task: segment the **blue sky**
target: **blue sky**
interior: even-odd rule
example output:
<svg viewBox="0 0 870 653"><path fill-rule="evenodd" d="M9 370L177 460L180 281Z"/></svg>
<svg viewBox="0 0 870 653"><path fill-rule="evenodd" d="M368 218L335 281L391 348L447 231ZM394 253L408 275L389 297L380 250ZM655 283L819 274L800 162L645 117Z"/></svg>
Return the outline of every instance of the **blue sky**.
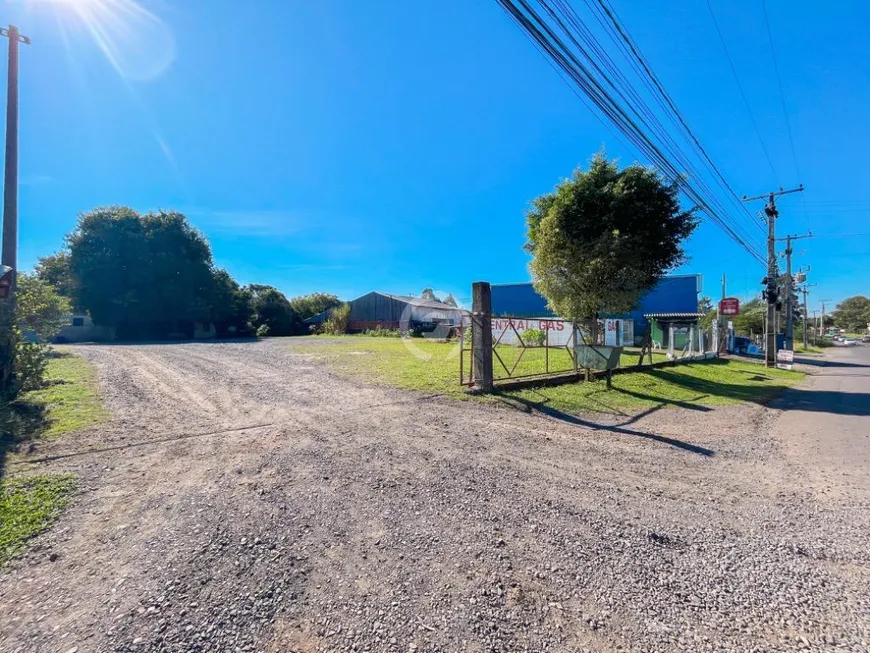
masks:
<svg viewBox="0 0 870 653"><path fill-rule="evenodd" d="M467 299L472 281L510 282L527 279L524 213L530 199L548 190L602 147L627 164L639 159L590 113L492 0L443 0L437 2L258 0L141 1L139 9L128 0L6 0L2 16L34 40L21 52L20 267L59 248L80 211L107 204L181 210L210 238L216 261L243 282L271 283L289 295L328 290L348 299L373 289L407 294L429 286ZM806 185L803 202L794 196L782 200L779 233L866 234L799 241L797 265L812 265L811 305L869 291L870 209L867 108L870 104L870 6L855 0L829 5L767 1L800 173L793 161L759 2L711 0L771 156L776 177L766 162L703 1L646 3L612 0L623 21L726 178L740 194L760 194L778 185ZM706 292L717 296L722 272L728 275L731 294L746 297L759 291L763 269L714 226L704 224L687 244L692 260L682 271L703 273Z"/></svg>

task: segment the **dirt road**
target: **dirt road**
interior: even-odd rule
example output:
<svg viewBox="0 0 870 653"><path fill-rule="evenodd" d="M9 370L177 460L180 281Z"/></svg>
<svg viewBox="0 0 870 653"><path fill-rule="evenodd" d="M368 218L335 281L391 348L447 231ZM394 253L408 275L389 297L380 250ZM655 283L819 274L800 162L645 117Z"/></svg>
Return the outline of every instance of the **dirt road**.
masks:
<svg viewBox="0 0 870 653"><path fill-rule="evenodd" d="M74 471L83 489L54 530L40 538L33 553L0 573L0 651L33 653L247 651L694 651L867 650L870 639L870 493L857 477L868 469L835 456L819 460L827 471L813 474L813 446L824 450L835 435L813 426L796 438L792 415L753 407L654 410L636 417L613 417L604 427L582 419L525 414L509 408L451 401L358 384L333 377L298 345L282 339L255 343L80 347L99 370L106 403L116 417L112 423L40 446L41 471ZM847 444L866 458L869 444L857 430ZM834 417L867 424L853 405ZM869 367L841 368L867 374Z"/></svg>

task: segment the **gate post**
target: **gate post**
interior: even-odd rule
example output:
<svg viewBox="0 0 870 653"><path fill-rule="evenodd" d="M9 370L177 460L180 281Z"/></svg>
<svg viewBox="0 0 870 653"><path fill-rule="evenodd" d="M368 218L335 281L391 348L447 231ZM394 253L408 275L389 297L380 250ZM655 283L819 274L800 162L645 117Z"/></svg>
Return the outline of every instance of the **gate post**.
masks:
<svg viewBox="0 0 870 653"><path fill-rule="evenodd" d="M489 282L474 282L472 288L473 292L472 315L472 340L473 380L475 388L484 392L491 392L493 388L493 362L492 339L491 306L491 288Z"/></svg>

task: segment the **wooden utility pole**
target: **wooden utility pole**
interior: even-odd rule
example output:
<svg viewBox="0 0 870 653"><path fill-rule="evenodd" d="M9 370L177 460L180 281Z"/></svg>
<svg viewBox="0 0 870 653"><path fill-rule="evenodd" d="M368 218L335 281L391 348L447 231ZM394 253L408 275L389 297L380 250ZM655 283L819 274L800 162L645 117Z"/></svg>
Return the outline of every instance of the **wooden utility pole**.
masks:
<svg viewBox="0 0 870 653"><path fill-rule="evenodd" d="M2 233L2 264L12 268L11 278L10 301L14 298L17 285L18 213L18 59L19 43L30 44L30 38L21 35L13 24L7 28L0 28L0 35L9 38L8 63L7 101L5 155L4 195Z"/></svg>
<svg viewBox="0 0 870 653"><path fill-rule="evenodd" d="M483 392L491 392L493 388L493 361L492 338L491 309L491 285L487 282L475 282L472 287L473 293L472 318L472 348L473 382L476 389Z"/></svg>
<svg viewBox="0 0 870 653"><path fill-rule="evenodd" d="M763 282L766 287L765 295L768 307L767 312L767 331L765 345L765 356L767 367L774 367L776 363L776 334L774 330L776 307L778 297L776 256L775 247L775 223L779 213L776 205L775 198L782 195L804 191L803 184L792 190L780 190L763 195L752 197L744 197L742 201L747 202L768 199L764 211L767 217L768 231L767 243L768 257L768 263L767 276Z"/></svg>

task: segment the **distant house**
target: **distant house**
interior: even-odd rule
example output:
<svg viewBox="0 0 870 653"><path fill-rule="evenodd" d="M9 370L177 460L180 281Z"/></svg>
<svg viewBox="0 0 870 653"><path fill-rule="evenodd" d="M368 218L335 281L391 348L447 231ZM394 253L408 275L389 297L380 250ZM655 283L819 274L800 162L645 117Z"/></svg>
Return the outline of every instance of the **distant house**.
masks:
<svg viewBox="0 0 870 653"><path fill-rule="evenodd" d="M352 333L379 327L404 331L417 329L437 335L446 335L450 327L459 326L463 315L467 311L439 302L415 297L391 294L374 291L348 302L351 306L348 328ZM328 319L331 311L326 311L306 320L307 325L318 325Z"/></svg>
<svg viewBox="0 0 870 653"><path fill-rule="evenodd" d="M69 316L69 322L67 326L63 327L54 339L56 343L99 341L110 340L110 333L108 329L94 324L90 317L82 313L76 313Z"/></svg>

